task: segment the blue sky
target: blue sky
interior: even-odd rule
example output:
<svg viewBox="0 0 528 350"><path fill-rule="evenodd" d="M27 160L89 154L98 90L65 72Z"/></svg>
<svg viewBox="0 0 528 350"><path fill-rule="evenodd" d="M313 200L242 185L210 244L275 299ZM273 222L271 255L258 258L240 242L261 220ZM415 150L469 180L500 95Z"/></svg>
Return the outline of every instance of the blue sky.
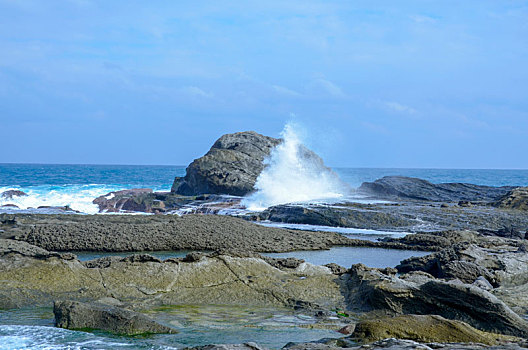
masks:
<svg viewBox="0 0 528 350"><path fill-rule="evenodd" d="M290 118L304 125L309 136L306 142L323 156L328 165L360 167L512 168L528 168L528 1L427 1L191 1L0 0L0 125L1 135L0 162L143 164L186 164L203 154L222 133L252 130L276 137Z"/></svg>

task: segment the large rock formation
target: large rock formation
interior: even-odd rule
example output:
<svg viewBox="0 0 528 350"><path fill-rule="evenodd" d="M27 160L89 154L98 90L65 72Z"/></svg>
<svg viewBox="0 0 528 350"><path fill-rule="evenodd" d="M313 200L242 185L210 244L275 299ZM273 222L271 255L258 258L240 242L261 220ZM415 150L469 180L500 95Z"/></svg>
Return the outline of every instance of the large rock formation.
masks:
<svg viewBox="0 0 528 350"><path fill-rule="evenodd" d="M365 312L382 312L395 315L402 314L433 314L465 322L478 329L491 332L523 337L528 337L528 323L494 295L476 286L463 283L459 281L444 281L432 278L432 276L422 272L411 273L397 277L389 271L368 268L358 263L350 269L346 286L349 309Z"/></svg>
<svg viewBox="0 0 528 350"><path fill-rule="evenodd" d="M86 303L75 301L56 301L54 305L55 325L58 327L75 330L84 329L94 329L103 330L118 334L129 335L160 333L176 333L176 330L161 324L140 313L115 306L107 305L99 303Z"/></svg>
<svg viewBox="0 0 528 350"><path fill-rule="evenodd" d="M496 206L502 208L512 209L516 209L528 211L528 187L522 187L520 188L516 188L512 190L497 200L494 204Z"/></svg>
<svg viewBox="0 0 528 350"><path fill-rule="evenodd" d="M448 183L434 184L423 179L399 176L386 176L373 182L366 182L362 184L358 190L363 193L381 198L394 199L405 199L431 201L441 201L448 202L471 201L489 202L495 200L514 188L509 186L499 187L494 187L460 183Z"/></svg>
<svg viewBox="0 0 528 350"><path fill-rule="evenodd" d="M264 168L263 160L270 155L272 149L279 144L281 140L261 135L252 131L224 135L217 140L206 155L193 161L187 168L185 178L176 177L171 191L183 195L214 194L222 194L242 196L251 192L258 176Z"/></svg>

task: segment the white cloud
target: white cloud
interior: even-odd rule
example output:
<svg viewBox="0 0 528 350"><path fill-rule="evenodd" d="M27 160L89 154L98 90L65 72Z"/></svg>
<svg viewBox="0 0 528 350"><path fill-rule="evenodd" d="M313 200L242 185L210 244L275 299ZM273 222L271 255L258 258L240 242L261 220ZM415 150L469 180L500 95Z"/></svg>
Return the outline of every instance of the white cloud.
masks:
<svg viewBox="0 0 528 350"><path fill-rule="evenodd" d="M213 94L206 92L200 88L195 86L187 86L181 89L183 92L192 96L207 98L212 98L213 96Z"/></svg>
<svg viewBox="0 0 528 350"><path fill-rule="evenodd" d="M346 95L340 87L334 83L326 79L322 78L320 78L313 80L309 85L309 89L318 92L318 91L323 92L334 97L340 97L338 98L346 97Z"/></svg>
<svg viewBox="0 0 528 350"><path fill-rule="evenodd" d="M299 97L303 95L298 92L282 86L276 85L272 85L272 87L274 90L276 92L282 95L285 95L295 97Z"/></svg>
<svg viewBox="0 0 528 350"><path fill-rule="evenodd" d="M417 23L436 23L437 21L438 20L434 18L429 16L423 15L412 15L411 14L410 19Z"/></svg>
<svg viewBox="0 0 528 350"><path fill-rule="evenodd" d="M414 108L401 104L397 102L386 102L385 101L384 106L390 110L393 111L406 114L416 114L417 112Z"/></svg>

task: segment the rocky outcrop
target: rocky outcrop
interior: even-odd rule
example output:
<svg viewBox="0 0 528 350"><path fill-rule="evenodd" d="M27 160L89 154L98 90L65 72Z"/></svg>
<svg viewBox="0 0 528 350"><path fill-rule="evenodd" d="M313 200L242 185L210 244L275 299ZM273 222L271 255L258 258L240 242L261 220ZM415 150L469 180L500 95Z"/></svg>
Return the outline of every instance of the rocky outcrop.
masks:
<svg viewBox="0 0 528 350"><path fill-rule="evenodd" d="M407 227L415 224L414 220L399 215L395 215L389 212L373 211L367 206L358 205L353 207L347 208L346 207L314 206L307 207L294 205L277 205L269 208L257 214L252 214L249 218L255 220L267 220L277 222L305 224L325 226L348 227L372 229L378 229L384 227Z"/></svg>
<svg viewBox="0 0 528 350"><path fill-rule="evenodd" d="M528 187L522 187L513 189L503 196L497 200L494 204L497 207L509 209L516 209L521 210L528 211Z"/></svg>
<svg viewBox="0 0 528 350"><path fill-rule="evenodd" d="M8 190L1 193L0 194L0 198L9 199L10 199L17 197L21 197L26 196L28 195L24 192L19 190Z"/></svg>
<svg viewBox="0 0 528 350"><path fill-rule="evenodd" d="M463 321L480 330L522 337L528 336L528 323L492 294L477 287L456 281L448 282L436 279L425 273L421 272L404 275L401 278L358 264L353 266L349 272L346 287L348 294L347 300L350 309L366 312L378 311L395 315L402 314L440 315L449 319Z"/></svg>
<svg viewBox="0 0 528 350"><path fill-rule="evenodd" d="M151 212L152 209L147 207L149 206L145 203L145 199L153 192L152 189L147 189L144 188L140 189L131 189L111 192L103 196L101 196L93 200L93 203L99 206L99 212L117 212L126 211Z"/></svg>
<svg viewBox="0 0 528 350"><path fill-rule="evenodd" d="M508 285L518 281L522 281L528 278L528 253L519 251L518 243L514 241L488 239L484 241L491 247L485 248L466 242L456 244L439 252L421 257L415 257L404 260L396 267L401 274L413 271L420 271L428 273L437 278L456 279L472 285L478 278L485 278L494 288L503 284Z"/></svg>
<svg viewBox="0 0 528 350"><path fill-rule="evenodd" d="M503 350L522 350L526 348L526 343L522 341L518 343L507 343L499 345L489 346L485 344L473 343L439 343L435 342L429 343L422 343L411 340L398 339L394 338L389 338L372 343L359 346L347 339L323 339L318 342L304 343L289 343L282 349L297 350L385 350L431 350L435 349L450 350L480 350L484 349Z"/></svg>
<svg viewBox="0 0 528 350"><path fill-rule="evenodd" d="M183 195L214 194L222 194L242 196L251 192L258 176L264 168L263 160L269 156L272 149L279 144L281 140L261 135L252 131L224 135L216 141L206 155L193 161L187 168L185 178L176 178L171 191Z"/></svg>
<svg viewBox="0 0 528 350"><path fill-rule="evenodd" d="M150 216L114 215L27 215L17 216L17 229L6 227L6 235L12 230L17 239L52 251L140 251L197 250L212 251L220 249L242 250L249 252L282 252L302 249L306 250L327 249L334 245L344 245L353 244L351 240L337 233L321 232L297 231L262 226L234 217L215 215L192 215L178 216L154 215Z"/></svg>
<svg viewBox="0 0 528 350"><path fill-rule="evenodd" d="M359 192L379 198L390 199L401 199L427 201L454 202L481 202L491 202L502 196L514 188L509 186L499 187L494 187L460 183L448 183L434 184L423 179L399 176L386 176L373 182L366 182L362 184L358 190Z"/></svg>
<svg viewBox="0 0 528 350"><path fill-rule="evenodd" d="M95 329L123 335L131 335L161 333L176 333L176 330L161 324L140 313L114 306L97 303L86 303L75 301L58 301L54 303L55 326L75 330Z"/></svg>
<svg viewBox="0 0 528 350"><path fill-rule="evenodd" d="M295 268L275 268L256 255L252 257L239 257L223 254L201 255L183 259L170 259L162 261L147 255L138 255L122 258L101 259L82 263L76 259L66 260L39 250L35 247L39 252L39 257L24 255L11 251L0 256L0 308L14 308L34 305L45 306L56 300L95 301L108 296L139 309L160 305L191 304L212 304L270 306L308 305L327 309L344 309L344 300L334 274L328 268L302 263Z"/></svg>
<svg viewBox="0 0 528 350"><path fill-rule="evenodd" d="M251 342L246 342L248 343L238 344L226 344L208 345L189 348L184 349L186 350L267 350L267 348L261 346L255 343Z"/></svg>
<svg viewBox="0 0 528 350"><path fill-rule="evenodd" d="M497 344L498 335L480 331L463 322L446 319L440 316L434 315L402 315L394 317L386 317L368 320L363 320L356 324L355 331L351 334L351 338L363 343L369 343L389 338L394 338L412 340L424 343L427 342L450 343L477 343L491 345Z"/></svg>

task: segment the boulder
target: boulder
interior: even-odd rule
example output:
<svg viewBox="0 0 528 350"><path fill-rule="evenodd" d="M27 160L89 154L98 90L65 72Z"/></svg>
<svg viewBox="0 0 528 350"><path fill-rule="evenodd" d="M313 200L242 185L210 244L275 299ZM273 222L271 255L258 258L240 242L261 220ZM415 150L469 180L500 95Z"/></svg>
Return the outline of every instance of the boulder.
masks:
<svg viewBox="0 0 528 350"><path fill-rule="evenodd" d="M76 301L58 301L54 303L55 326L75 330L94 329L107 331L113 333L125 335L133 335L155 333L176 333L176 330L161 324L142 314L115 306L98 303L84 303Z"/></svg>
<svg viewBox="0 0 528 350"><path fill-rule="evenodd" d="M270 155L272 149L280 143L279 139L264 136L253 131L222 135L204 156L195 160L187 167L185 178L176 177L171 191L183 195L214 194L222 194L242 196L252 192L257 178L264 168L264 159Z"/></svg>
<svg viewBox="0 0 528 350"><path fill-rule="evenodd" d="M515 188L510 186L498 187L483 186L463 183L448 183L434 184L423 179L399 176L386 176L373 182L364 182L357 191L380 198L391 199L404 199L428 201L451 202L461 202L465 205L469 202L489 202L494 201L508 192Z"/></svg>
<svg viewBox="0 0 528 350"><path fill-rule="evenodd" d="M404 275L400 277L388 275L377 269L368 268L361 264L356 264L350 269L346 283L348 305L350 309L364 312L373 311L379 311L395 315L405 314L438 315L451 319L465 322L478 329L491 332L522 337L528 336L528 323L524 320L494 295L477 287L457 281L447 282L432 278L432 276L422 272Z"/></svg>
<svg viewBox="0 0 528 350"><path fill-rule="evenodd" d="M152 193L152 189L140 188L132 189L111 192L103 196L101 196L93 200L93 203L99 206L99 212L110 212L131 211L147 212L147 203L145 203L145 197Z"/></svg>
<svg viewBox="0 0 528 350"><path fill-rule="evenodd" d="M528 210L528 187L520 187L511 190L503 196L498 199L494 204L496 207L510 209Z"/></svg>
<svg viewBox="0 0 528 350"><path fill-rule="evenodd" d="M390 338L406 339L421 342L460 343L478 343L492 345L497 344L498 335L477 330L466 323L459 321L449 320L443 317L435 315L401 315L393 317L385 317L374 319L361 321L357 323L351 337L360 342L368 343L385 339Z"/></svg>
<svg viewBox="0 0 528 350"><path fill-rule="evenodd" d="M11 199L15 197L21 197L26 196L28 195L24 192L19 190L9 190L5 191L0 194L0 198L9 199Z"/></svg>

